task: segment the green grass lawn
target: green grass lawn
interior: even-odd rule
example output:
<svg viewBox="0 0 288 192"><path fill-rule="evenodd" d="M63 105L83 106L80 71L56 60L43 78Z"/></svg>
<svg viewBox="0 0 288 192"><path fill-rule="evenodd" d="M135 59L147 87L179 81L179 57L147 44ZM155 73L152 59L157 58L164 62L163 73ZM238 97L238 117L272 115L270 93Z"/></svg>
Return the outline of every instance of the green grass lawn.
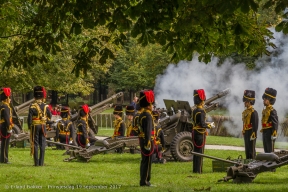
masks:
<svg viewBox="0 0 288 192"><path fill-rule="evenodd" d="M192 173L192 162L168 162L165 164L152 164L151 183L157 186L152 188L143 187L139 187L139 176L140 154L114 154L110 153L93 156L89 163L85 163L76 161L70 162L63 162L63 159L68 156L62 156L63 151L59 150L53 150L49 147L46 151L45 162L46 166L42 167L32 167L33 161L29 154L29 148L11 148L9 154L10 160L13 164L0 164L1 176L0 191L69 191L74 188L74 191L129 191L133 192L138 191L147 191L151 190L160 192L164 191L171 192L195 191L210 188L211 191L283 191L287 190L286 182L288 178L288 166L284 167L278 168L276 172L266 172L258 175L252 184L235 184L231 182L216 182L225 176L225 172L212 172L212 160L205 157L203 167L203 174L196 174ZM222 158L226 158L227 156L236 157L240 155L244 156L244 152L232 151L210 150L206 150L205 154Z"/></svg>
<svg viewBox="0 0 288 192"><path fill-rule="evenodd" d="M244 147L244 142L243 138L228 137L218 136L214 136L208 135L206 140L206 144L211 145L222 145L235 146L239 146ZM112 136L113 134L113 129L101 129L100 127L98 134L100 136ZM288 143L286 142L278 142L276 139L275 148L282 149L288 149ZM262 148L263 146L262 140L257 140L256 143L256 147L258 147Z"/></svg>

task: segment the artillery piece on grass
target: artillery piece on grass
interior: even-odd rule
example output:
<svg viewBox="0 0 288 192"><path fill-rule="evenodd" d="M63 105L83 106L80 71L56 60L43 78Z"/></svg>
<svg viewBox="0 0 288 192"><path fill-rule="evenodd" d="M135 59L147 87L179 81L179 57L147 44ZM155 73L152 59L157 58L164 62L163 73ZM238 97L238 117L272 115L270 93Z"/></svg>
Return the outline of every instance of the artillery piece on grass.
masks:
<svg viewBox="0 0 288 192"><path fill-rule="evenodd" d="M168 100L164 100L166 108L166 112L168 116L161 119L160 120L161 127L164 133L165 137L165 145L166 149L162 156L165 158L172 158L176 161L192 161L193 157L192 153L194 146L192 140L192 130L193 126L191 120L191 115L192 111L196 108L196 106L190 107L189 102L187 101L180 101ZM219 92L210 98L206 100L204 106L206 113L216 109L219 105L218 101L214 103L217 99L224 97L230 93L230 89L226 89L220 92Z"/></svg>
<svg viewBox="0 0 288 192"><path fill-rule="evenodd" d="M247 164L242 164L241 162L237 162L223 159L202 154L194 152L190 152L194 155L196 155L225 162L234 164L234 166L227 167L227 176L222 178L223 179L218 180L218 182L223 181L227 182L225 181L233 180L233 182L238 183L251 183L259 173L270 171L274 171L276 167L277 168L288 164L288 151L284 150L282 150L278 152L268 153L261 153L257 154L255 160Z"/></svg>
<svg viewBox="0 0 288 192"><path fill-rule="evenodd" d="M137 148L138 145L139 147L139 141L138 136L133 136L131 137L111 138L107 138L103 140L97 140L95 144L86 149L87 148L83 148L71 145L64 144L47 140L47 142L52 144L59 145L67 147L71 149L66 152L66 154L70 155L70 157L63 160L67 162L76 159L80 161L84 161L87 162L91 159L93 155L98 155L96 154L104 153L110 151L112 151L119 148L126 148L124 147L131 148Z"/></svg>
<svg viewBox="0 0 288 192"><path fill-rule="evenodd" d="M163 154L163 158L172 158L177 161L192 161L193 157L191 152L194 146L192 140L192 122L190 121L192 110L197 106L190 107L189 102L185 101L163 100L166 106L166 110L167 116L161 118L159 122L164 133L165 139L165 146L166 148ZM90 159L92 155L98 154L102 152L109 151L120 147L135 148L139 146L138 137L124 137L120 138L98 140L95 145L96 146L91 146L87 149L77 149L71 145L72 151L69 152L70 156L69 161L73 159ZM218 107L219 103L214 103L212 102L227 95L230 91L229 89L225 89L205 101L205 108L206 112L210 112Z"/></svg>
<svg viewBox="0 0 288 192"><path fill-rule="evenodd" d="M105 110L111 107L112 107L113 103L114 100L122 96L123 96L123 92L118 92L120 93L115 94L108 98L90 107L90 112L88 117L89 131L89 136L95 138L95 136L98 132L98 127L95 122L93 118L96 114L100 113ZM21 130L19 127L19 130L17 124L16 123L15 134L12 134L12 136L10 142L22 141L27 139L28 141L29 137L29 134L22 131L21 132L22 126L19 121L18 125L19 123L21 126ZM15 120L20 119L18 115L18 111L23 112L23 110L27 110L32 102L35 100L33 99L32 99L16 107L12 107L13 109L13 119L15 115ZM47 130L47 138L54 138L56 135L56 130L57 122L62 119L61 118L60 116L54 116L52 117L56 122L52 124L49 130ZM78 119L78 113L76 113L71 116L71 122L76 123ZM75 142L76 135L72 136Z"/></svg>

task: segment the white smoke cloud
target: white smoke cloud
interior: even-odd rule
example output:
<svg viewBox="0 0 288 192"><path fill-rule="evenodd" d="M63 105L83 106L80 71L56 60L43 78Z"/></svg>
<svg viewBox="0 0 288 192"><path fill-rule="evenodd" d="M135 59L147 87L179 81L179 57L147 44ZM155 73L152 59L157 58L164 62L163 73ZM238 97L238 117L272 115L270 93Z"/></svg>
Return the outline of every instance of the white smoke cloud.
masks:
<svg viewBox="0 0 288 192"><path fill-rule="evenodd" d="M193 57L193 61L180 61L177 65L171 64L168 66L163 75L159 75L156 80L156 84L154 89L157 103L159 107L165 107L163 99L167 99L189 101L190 105L193 106L193 89L204 89L206 93L206 99L212 96L216 93L229 87L231 91L229 96L219 101L226 106L229 111L229 115L233 117L235 127L229 130L230 134L239 135L242 129L242 123L241 116L244 109L244 105L242 101L244 90L255 90L256 94L256 101L254 107L258 112L259 116L259 131L261 128L261 116L264 105L263 104L262 96L267 86L277 90L277 97L274 107L277 110L279 121L283 120L288 110L288 105L286 105L286 101L288 101L288 80L287 76L288 72L288 37L272 29L275 38L273 41L277 48L269 50L274 53L269 56L263 56L256 61L256 69L252 71L247 69L244 63L235 65L232 59L228 59L219 67L217 66L218 58L214 57L210 63L206 64L198 61L198 57ZM280 133L281 129L280 124L279 126L278 133Z"/></svg>

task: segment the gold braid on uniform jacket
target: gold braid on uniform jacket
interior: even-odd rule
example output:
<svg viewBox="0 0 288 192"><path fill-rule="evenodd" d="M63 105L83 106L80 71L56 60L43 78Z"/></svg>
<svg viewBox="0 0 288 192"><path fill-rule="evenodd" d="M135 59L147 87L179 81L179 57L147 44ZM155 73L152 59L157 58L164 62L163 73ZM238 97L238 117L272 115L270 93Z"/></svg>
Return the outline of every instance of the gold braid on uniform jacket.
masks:
<svg viewBox="0 0 288 192"><path fill-rule="evenodd" d="M8 129L8 130L12 130L13 126L12 119L13 115L12 112L12 108L11 108L9 103L4 101L2 101L2 105L3 104L7 106L9 110L10 120L10 125ZM2 110L5 108L0 109ZM1 112L0 114L1 116ZM2 119L1 120L2 122Z"/></svg>
<svg viewBox="0 0 288 192"><path fill-rule="evenodd" d="M265 109L263 109L262 114L262 121L261 119L262 124L268 123L268 121L270 114L273 109L273 106L271 105L268 106L267 105Z"/></svg>
<svg viewBox="0 0 288 192"><path fill-rule="evenodd" d="M116 131L118 133L121 123L123 122L121 116L119 119L115 119L114 124L114 135Z"/></svg>
<svg viewBox="0 0 288 192"><path fill-rule="evenodd" d="M127 137L130 136L131 131L133 130L132 121L128 120L126 127L127 127L127 134L126 135Z"/></svg>
<svg viewBox="0 0 288 192"><path fill-rule="evenodd" d="M245 109L242 113L242 120L245 125L246 125L250 124L251 116L254 111L254 109L251 105L249 108Z"/></svg>

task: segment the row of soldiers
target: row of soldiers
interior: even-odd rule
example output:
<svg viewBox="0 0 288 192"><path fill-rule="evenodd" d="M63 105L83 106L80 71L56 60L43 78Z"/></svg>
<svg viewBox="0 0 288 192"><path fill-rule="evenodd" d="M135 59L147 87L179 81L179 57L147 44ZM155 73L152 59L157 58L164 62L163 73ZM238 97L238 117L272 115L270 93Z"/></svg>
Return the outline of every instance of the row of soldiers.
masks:
<svg viewBox="0 0 288 192"><path fill-rule="evenodd" d="M275 89L267 87L265 91L262 96L264 108L262 112L262 117L261 122L262 128L260 131L262 134L263 145L265 153L269 153L274 152L274 147L275 141L277 137L278 123L278 119L277 112L273 107L276 100L277 91ZM243 100L245 108L242 114L243 128L242 132L244 137L246 159L255 159L256 153L255 147L256 141L259 122L258 112L252 107L255 103L255 90L245 90L243 96ZM199 153L204 153L206 138L207 129L215 127L214 122L210 123L206 122L206 113L204 108L206 97L204 89L194 90L194 103L198 107L192 111L192 119L194 123L192 134L192 139L194 146L193 151ZM193 155L193 173L202 173L203 157Z"/></svg>
<svg viewBox="0 0 288 192"><path fill-rule="evenodd" d="M35 86L34 89L34 97L35 101L29 106L27 122L30 132L30 136L31 156L33 156L34 162L34 166L44 166L44 160L46 144L47 130L49 130L47 125L50 125L57 122L51 120L52 116L49 106L45 103L46 97L46 89L42 86ZM77 130L76 142L79 146L84 147L89 147L91 142L92 143L97 140L94 138L89 138L88 135L89 128L88 123L88 117L89 109L88 105L83 105L79 110L79 119L76 124L76 130L69 117L70 116L70 112L68 107L62 107L61 111L61 115L62 119L57 123L56 136L57 140L68 144L72 144L73 140L69 135L73 135L73 131ZM0 126L1 146L0 163L5 163L9 164L8 154L10 137L12 132L13 127L12 114L12 110L10 106L11 98L11 90L8 86L0 89L1 100L0 113Z"/></svg>

